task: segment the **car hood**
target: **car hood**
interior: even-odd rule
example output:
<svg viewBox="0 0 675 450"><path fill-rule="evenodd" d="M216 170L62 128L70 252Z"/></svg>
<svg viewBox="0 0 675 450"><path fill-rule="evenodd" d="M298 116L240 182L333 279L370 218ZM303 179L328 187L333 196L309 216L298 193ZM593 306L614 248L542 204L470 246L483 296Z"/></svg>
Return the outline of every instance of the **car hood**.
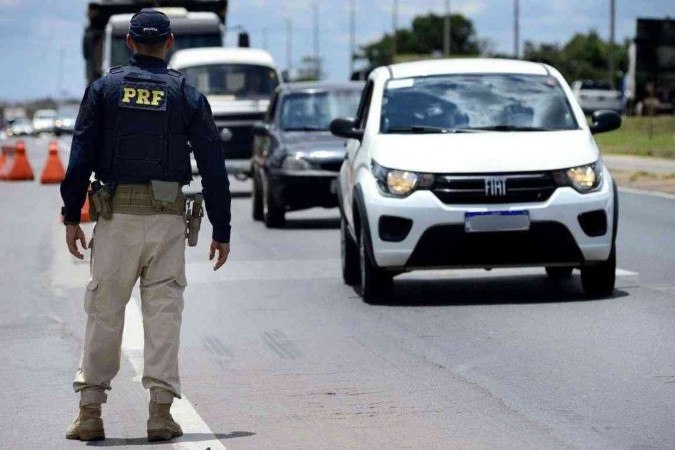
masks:
<svg viewBox="0 0 675 450"><path fill-rule="evenodd" d="M258 113L265 113L269 105L269 99L239 99L233 96L207 96L214 115Z"/></svg>
<svg viewBox="0 0 675 450"><path fill-rule="evenodd" d="M490 132L416 135L382 134L376 136L372 156L377 163L388 168L431 173L495 173L540 171L569 168L594 162L600 157L597 146L588 130L578 130L539 132Z"/></svg>
<svg viewBox="0 0 675 450"><path fill-rule="evenodd" d="M343 158L345 153L344 139L336 137L327 132L286 132L281 135L281 142L288 154L302 154L306 157L312 159L334 159Z"/></svg>
<svg viewBox="0 0 675 450"><path fill-rule="evenodd" d="M620 92L615 90L599 90L587 89L583 89L579 91L579 95L591 96L598 97L605 97L616 98L620 96Z"/></svg>

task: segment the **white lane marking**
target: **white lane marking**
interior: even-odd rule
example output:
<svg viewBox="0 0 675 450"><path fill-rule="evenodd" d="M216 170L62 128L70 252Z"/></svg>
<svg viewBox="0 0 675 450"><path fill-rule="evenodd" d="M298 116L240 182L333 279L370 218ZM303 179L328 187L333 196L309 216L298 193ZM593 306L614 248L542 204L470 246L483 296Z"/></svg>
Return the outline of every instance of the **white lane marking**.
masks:
<svg viewBox="0 0 675 450"><path fill-rule="evenodd" d="M617 268L616 271L616 276L620 277L629 276L638 276L639 274L640 273L630 271L623 269Z"/></svg>
<svg viewBox="0 0 675 450"><path fill-rule="evenodd" d="M181 437L170 442L175 448L201 450L208 448L212 450L220 449L225 450L226 448L215 436L213 432L205 422L185 395L181 399L174 402L170 412L183 429L185 438L189 438L189 434L197 434L206 437L194 442L181 441ZM135 380L140 380L143 372L143 355L144 341L142 317L138 300L132 297L126 309L122 349L125 355L132 364L136 375Z"/></svg>
<svg viewBox="0 0 675 450"><path fill-rule="evenodd" d="M675 194L666 193L658 191L654 191L638 189L633 188L619 187L619 191L622 192L639 195L643 195L657 197L671 200L675 200Z"/></svg>

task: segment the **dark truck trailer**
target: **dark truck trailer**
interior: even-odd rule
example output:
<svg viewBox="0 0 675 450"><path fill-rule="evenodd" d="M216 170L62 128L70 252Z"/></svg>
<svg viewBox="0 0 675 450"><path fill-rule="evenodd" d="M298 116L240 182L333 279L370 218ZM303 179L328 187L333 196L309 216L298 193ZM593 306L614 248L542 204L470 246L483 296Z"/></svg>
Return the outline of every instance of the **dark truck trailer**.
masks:
<svg viewBox="0 0 675 450"><path fill-rule="evenodd" d="M111 16L119 14L132 14L148 7L179 7L184 8L189 12L211 12L217 14L224 26L226 19L228 0L98 0L89 2L87 14L89 21L83 37L83 53L86 64L86 75L88 84L103 75L103 45L105 29Z"/></svg>
<svg viewBox="0 0 675 450"><path fill-rule="evenodd" d="M675 20L669 19L638 19L636 37L629 50L628 90L630 91L628 108L630 112L637 115L657 113L673 113L675 109Z"/></svg>

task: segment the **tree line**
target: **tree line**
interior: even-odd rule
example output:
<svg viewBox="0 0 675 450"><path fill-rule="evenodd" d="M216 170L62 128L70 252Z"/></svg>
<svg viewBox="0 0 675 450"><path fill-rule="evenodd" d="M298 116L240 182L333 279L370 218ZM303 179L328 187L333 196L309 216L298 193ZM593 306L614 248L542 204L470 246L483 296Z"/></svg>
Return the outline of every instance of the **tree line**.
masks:
<svg viewBox="0 0 675 450"><path fill-rule="evenodd" d="M596 31L585 33L576 33L566 44L525 42L522 59L531 61L547 63L557 68L568 81L580 79L609 79L608 71L610 54L614 54L616 71L613 75L613 82L617 82L621 75L627 68L628 42L618 45L612 45L600 37ZM443 53L444 16L431 13L426 15L414 17L410 28L397 29L395 33L387 33L379 40L362 46L355 58L365 61L369 68L422 57L440 57ZM489 41L479 39L473 23L470 19L460 14L452 14L451 19L451 40L450 53L452 57L467 57L484 56L508 58L513 56L496 53L491 50ZM397 53L394 57L394 47Z"/></svg>

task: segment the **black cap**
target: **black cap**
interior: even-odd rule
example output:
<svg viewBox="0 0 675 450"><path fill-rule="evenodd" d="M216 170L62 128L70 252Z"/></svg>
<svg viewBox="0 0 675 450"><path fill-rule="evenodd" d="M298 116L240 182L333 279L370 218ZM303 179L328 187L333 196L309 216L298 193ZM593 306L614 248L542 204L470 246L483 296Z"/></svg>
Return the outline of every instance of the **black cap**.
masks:
<svg viewBox="0 0 675 450"><path fill-rule="evenodd" d="M144 8L133 16L130 22L129 29L129 33L133 40L142 44L152 45L163 41L167 39L171 33L171 26L169 18L163 12L148 8Z"/></svg>

